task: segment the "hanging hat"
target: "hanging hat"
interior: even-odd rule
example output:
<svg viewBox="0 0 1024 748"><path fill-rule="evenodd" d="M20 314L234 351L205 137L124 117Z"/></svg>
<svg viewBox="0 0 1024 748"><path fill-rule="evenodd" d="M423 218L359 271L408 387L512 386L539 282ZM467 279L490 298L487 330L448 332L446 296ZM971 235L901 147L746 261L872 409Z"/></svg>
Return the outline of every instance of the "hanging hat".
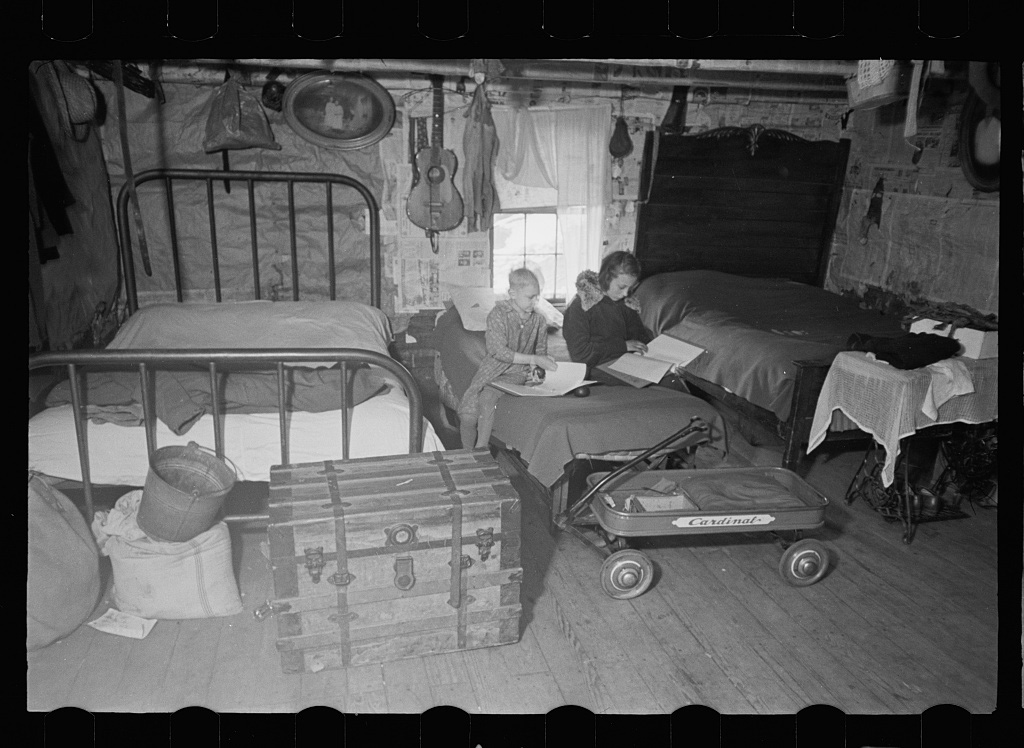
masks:
<svg viewBox="0 0 1024 748"><path fill-rule="evenodd" d="M69 119L72 124L86 124L92 122L96 115L97 107L96 94L90 81L84 77L66 68L59 68L58 73L58 78L65 97Z"/></svg>
<svg viewBox="0 0 1024 748"><path fill-rule="evenodd" d="M89 127L96 117L98 104L95 90L91 81L76 73L63 61L57 61L49 66L59 115L58 119L63 132L77 141L83 141L88 135Z"/></svg>

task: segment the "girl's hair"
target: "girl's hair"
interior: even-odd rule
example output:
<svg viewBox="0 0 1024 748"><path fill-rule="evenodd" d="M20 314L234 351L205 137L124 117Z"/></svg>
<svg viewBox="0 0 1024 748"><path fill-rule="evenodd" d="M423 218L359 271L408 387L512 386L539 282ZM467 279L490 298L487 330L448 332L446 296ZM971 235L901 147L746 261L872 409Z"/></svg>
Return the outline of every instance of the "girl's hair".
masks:
<svg viewBox="0 0 1024 748"><path fill-rule="evenodd" d="M599 284L602 291L607 291L613 279L620 275L628 275L639 279L641 271L640 263L632 253L625 251L616 251L607 255L602 261L598 275Z"/></svg>
<svg viewBox="0 0 1024 748"><path fill-rule="evenodd" d="M509 274L509 286L510 290L523 288L529 285L535 285L539 288L539 282L536 276L532 271L525 267L513 269Z"/></svg>

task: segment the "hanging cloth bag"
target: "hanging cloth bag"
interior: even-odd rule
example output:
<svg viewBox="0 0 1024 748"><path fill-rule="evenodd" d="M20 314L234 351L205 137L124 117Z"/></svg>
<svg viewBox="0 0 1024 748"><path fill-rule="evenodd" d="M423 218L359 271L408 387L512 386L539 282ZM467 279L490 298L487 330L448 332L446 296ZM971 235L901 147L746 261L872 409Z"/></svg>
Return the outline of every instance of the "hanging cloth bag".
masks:
<svg viewBox="0 0 1024 748"><path fill-rule="evenodd" d="M243 89L233 77L229 78L215 90L211 100L203 148L208 153L223 150L245 149L254 147L280 150L281 146L276 142L260 100Z"/></svg>
<svg viewBox="0 0 1024 748"><path fill-rule="evenodd" d="M609 152L615 158L624 158L630 154L633 150L633 143L628 131L628 126L624 117L619 116L616 120L612 137L609 144Z"/></svg>

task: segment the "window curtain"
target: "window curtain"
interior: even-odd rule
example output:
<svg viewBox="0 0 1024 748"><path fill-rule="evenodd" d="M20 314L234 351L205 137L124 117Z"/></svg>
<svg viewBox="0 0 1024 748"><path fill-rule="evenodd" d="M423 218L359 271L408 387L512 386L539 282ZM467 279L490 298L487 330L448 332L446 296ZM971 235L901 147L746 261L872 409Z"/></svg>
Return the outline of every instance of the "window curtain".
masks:
<svg viewBox="0 0 1024 748"><path fill-rule="evenodd" d="M556 188L559 238L562 257L556 293L568 301L575 293L575 279L583 269L597 270L603 255L603 235L605 206L610 197L608 144L611 136L611 108L610 104L590 107L550 110L517 109L494 116L502 146L496 165L507 180L524 186Z"/></svg>

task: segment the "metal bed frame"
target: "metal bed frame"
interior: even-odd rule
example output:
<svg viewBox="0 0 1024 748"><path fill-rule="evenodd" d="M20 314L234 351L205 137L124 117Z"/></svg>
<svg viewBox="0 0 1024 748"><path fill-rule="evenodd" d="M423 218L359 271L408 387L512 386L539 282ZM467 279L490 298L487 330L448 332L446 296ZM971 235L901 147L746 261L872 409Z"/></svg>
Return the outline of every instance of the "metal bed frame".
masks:
<svg viewBox="0 0 1024 748"><path fill-rule="evenodd" d="M81 367L92 366L137 370L141 387L145 438L150 456L157 447L153 376L157 368L201 366L209 371L212 392L216 392L217 373L235 366L255 366L276 370L282 465L288 463L289 447L286 423L285 364L332 360L340 365L342 382L348 381L349 366L364 364L377 366L393 374L406 390L410 408L409 453L421 452L423 443L422 398L414 377L399 361L373 351L349 348L329 349L238 349L216 350L83 350L39 353L29 356L29 371L46 368L63 368L69 378L87 518L91 521L94 513L94 497L80 375ZM287 186L293 300L299 300L299 293L294 188L295 183L326 183L328 235L327 247L330 300L336 300L333 185L340 185L358 190L369 210L370 288L371 305L379 308L381 295L379 216L375 198L363 184L345 175L329 174L178 169L155 169L136 174L135 185L159 179L165 184L177 301L183 302L181 263L174 209L173 184L176 180L205 181L216 301L222 300L213 187L215 182L242 181L247 185L254 299L261 299L254 191L256 182L284 182ZM128 310L132 314L139 309L129 216L128 184L121 189L117 202L118 227ZM349 456L349 394L343 386L339 400L343 459ZM215 453L223 459L222 404L213 397ZM223 518L228 521L267 521L267 515L248 514ZM148 266L146 243L140 242L144 264Z"/></svg>
<svg viewBox="0 0 1024 748"><path fill-rule="evenodd" d="M173 189L174 180L205 182L216 301L222 301L222 294L215 213L214 182L245 182L248 199L251 253L253 268L253 299L261 300L254 192L255 183L285 183L287 188L293 300L299 300L299 282L294 189L295 183L322 183L326 185L327 246L329 289L329 299L336 300L333 185L340 185L359 191L369 210L370 280L370 304L379 308L381 296L379 211L376 200L364 184L348 176L326 173L231 171L188 169L154 169L141 172L134 179L135 186L158 180L164 182L167 202L172 256L178 302L183 302L180 254L174 208ZM117 201L117 219L129 315L138 309L137 287L129 217L130 191L127 184L121 188ZM141 245L144 264L148 265L146 247Z"/></svg>

